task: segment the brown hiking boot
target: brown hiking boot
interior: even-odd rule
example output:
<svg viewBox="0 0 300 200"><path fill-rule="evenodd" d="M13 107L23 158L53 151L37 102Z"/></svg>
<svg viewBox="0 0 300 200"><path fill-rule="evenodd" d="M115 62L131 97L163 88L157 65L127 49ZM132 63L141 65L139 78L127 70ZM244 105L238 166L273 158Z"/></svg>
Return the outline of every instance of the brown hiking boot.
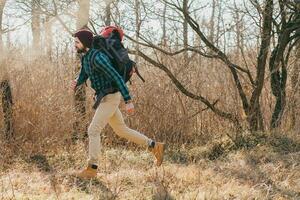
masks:
<svg viewBox="0 0 300 200"><path fill-rule="evenodd" d="M149 148L150 152L151 151L155 157L157 162L156 161L157 166L160 166L161 165L163 161L164 151L164 145L165 145L164 143L156 142L155 143L155 144L153 148Z"/></svg>
<svg viewBox="0 0 300 200"><path fill-rule="evenodd" d="M77 177L84 179L88 179L95 178L97 175L97 166L95 165L89 165L87 168L76 174Z"/></svg>

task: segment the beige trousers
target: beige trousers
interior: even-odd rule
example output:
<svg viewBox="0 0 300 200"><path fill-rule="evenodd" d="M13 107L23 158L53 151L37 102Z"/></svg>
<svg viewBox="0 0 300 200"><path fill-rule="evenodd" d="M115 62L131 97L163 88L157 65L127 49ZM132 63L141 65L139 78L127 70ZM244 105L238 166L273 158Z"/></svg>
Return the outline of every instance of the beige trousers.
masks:
<svg viewBox="0 0 300 200"><path fill-rule="evenodd" d="M120 92L116 92L118 93L110 94L104 97L96 110L94 116L90 125L88 129L89 141L89 158L88 163L98 165L98 159L100 151L100 132L103 130L107 123L111 126L116 134L124 138L137 144L142 145L146 147L153 141L141 133L140 133L127 127L125 123L122 115L118 107L119 107L121 96Z"/></svg>

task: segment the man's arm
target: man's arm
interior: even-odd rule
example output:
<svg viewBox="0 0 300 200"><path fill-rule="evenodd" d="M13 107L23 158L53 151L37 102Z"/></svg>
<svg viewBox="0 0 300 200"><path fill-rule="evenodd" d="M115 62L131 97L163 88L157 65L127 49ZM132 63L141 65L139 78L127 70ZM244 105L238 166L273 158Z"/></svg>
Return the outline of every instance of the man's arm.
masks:
<svg viewBox="0 0 300 200"><path fill-rule="evenodd" d="M76 82L76 87L79 86L85 82L88 78L88 76L85 71L82 65L81 70L79 76L75 79L77 83Z"/></svg>
<svg viewBox="0 0 300 200"><path fill-rule="evenodd" d="M99 53L95 56L94 63L95 67L100 70L102 71L117 84L117 86L119 89L122 95L125 102L128 103L131 99L131 95L130 97L129 91L124 81L117 71L115 70L111 64L106 56L101 53Z"/></svg>

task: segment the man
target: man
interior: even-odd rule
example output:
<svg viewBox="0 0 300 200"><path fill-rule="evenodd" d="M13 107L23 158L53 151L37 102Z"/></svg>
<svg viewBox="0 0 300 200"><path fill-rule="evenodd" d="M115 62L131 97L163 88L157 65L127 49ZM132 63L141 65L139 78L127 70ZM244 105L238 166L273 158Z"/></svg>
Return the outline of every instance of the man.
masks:
<svg viewBox="0 0 300 200"><path fill-rule="evenodd" d="M125 102L125 108L128 113L134 113L134 107L127 87L122 78L112 65L108 57L104 53L92 48L93 34L87 30L80 30L74 34L75 40L75 46L78 53L84 53L81 63L82 67L78 78L72 82L71 87L75 90L77 86L81 85L89 78L91 83L91 87L95 90L97 96L101 95L102 99L96 110L93 118L88 130L89 141L88 160L88 167L76 175L82 178L94 178L97 174L98 162L98 158L100 150L100 133L108 122L116 134L138 144L146 147L154 154L158 166L162 165L163 158L164 144L159 142L155 142L144 135L127 127L118 106L122 97Z"/></svg>

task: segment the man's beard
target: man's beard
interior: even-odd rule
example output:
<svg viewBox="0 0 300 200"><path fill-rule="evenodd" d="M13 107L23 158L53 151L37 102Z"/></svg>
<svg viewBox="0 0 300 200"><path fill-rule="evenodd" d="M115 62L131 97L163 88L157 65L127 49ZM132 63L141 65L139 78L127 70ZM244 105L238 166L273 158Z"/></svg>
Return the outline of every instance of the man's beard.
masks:
<svg viewBox="0 0 300 200"><path fill-rule="evenodd" d="M86 48L82 48L84 49L77 49L77 53L80 53L78 54L82 53L86 53L86 51L87 53Z"/></svg>

